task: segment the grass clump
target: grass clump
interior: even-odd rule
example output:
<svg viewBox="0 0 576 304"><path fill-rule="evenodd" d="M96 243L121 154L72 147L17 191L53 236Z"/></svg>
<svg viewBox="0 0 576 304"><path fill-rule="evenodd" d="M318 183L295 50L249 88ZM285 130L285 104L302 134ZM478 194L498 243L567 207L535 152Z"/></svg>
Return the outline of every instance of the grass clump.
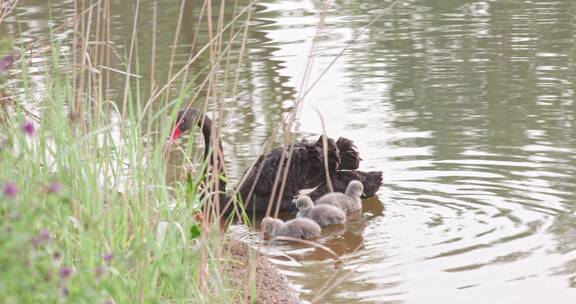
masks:
<svg viewBox="0 0 576 304"><path fill-rule="evenodd" d="M201 230L193 216L200 208L200 204L193 204L195 193L184 186L170 186L165 179L165 155L160 136L147 136L134 114L108 124L82 126L70 121L65 109L67 92L71 87L69 80L57 75L43 101L45 105L37 116L40 120L33 120L20 107L10 108L1 129L0 164L0 249L0 298L9 303L57 302L64 299L74 303L125 303L171 301L202 302L226 298L227 293L220 280L212 280L210 274L215 266L208 262L215 254L210 227ZM159 133L168 135L167 129Z"/></svg>

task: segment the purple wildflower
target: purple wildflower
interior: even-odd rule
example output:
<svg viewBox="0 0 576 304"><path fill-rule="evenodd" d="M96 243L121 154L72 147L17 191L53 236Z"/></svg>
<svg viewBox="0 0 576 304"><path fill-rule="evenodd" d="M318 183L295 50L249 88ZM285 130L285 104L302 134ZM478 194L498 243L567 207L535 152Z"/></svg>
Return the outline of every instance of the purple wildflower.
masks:
<svg viewBox="0 0 576 304"><path fill-rule="evenodd" d="M113 257L113 254L111 253L106 253L102 255L102 259L107 263L109 264L111 261Z"/></svg>
<svg viewBox="0 0 576 304"><path fill-rule="evenodd" d="M72 273L72 269L67 267L62 267L59 272L60 278L64 280L68 278Z"/></svg>
<svg viewBox="0 0 576 304"><path fill-rule="evenodd" d="M46 241L51 239L51 237L50 232L46 229L42 229L44 230L41 230L38 236L41 239Z"/></svg>
<svg viewBox="0 0 576 304"><path fill-rule="evenodd" d="M51 238L50 232L46 229L44 229L40 231L39 234L32 239L32 245L35 247L37 247L50 240Z"/></svg>
<svg viewBox="0 0 576 304"><path fill-rule="evenodd" d="M10 66L15 60L16 53L6 54L1 60L0 58L0 74Z"/></svg>
<svg viewBox="0 0 576 304"><path fill-rule="evenodd" d="M46 193L53 194L59 193L61 189L61 187L60 183L56 182L53 182L45 188Z"/></svg>
<svg viewBox="0 0 576 304"><path fill-rule="evenodd" d="M23 132L27 135L29 136L33 136L35 133L35 128L33 123L29 121L25 121L22 127Z"/></svg>
<svg viewBox="0 0 576 304"><path fill-rule="evenodd" d="M16 185L16 184L10 182L6 182L3 187L3 195L9 198L14 198L18 192L18 188Z"/></svg>

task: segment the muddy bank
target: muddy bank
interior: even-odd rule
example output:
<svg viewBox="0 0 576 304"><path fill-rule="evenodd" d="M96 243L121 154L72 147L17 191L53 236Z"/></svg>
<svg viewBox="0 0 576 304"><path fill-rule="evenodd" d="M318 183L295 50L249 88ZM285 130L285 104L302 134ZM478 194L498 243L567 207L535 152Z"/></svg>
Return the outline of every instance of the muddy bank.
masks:
<svg viewBox="0 0 576 304"><path fill-rule="evenodd" d="M243 243L238 241L230 240L224 252L228 260L225 267L225 275L230 281L230 287L242 290L243 299L239 302L245 302L252 303L251 288L255 275L256 287L256 303L284 303L289 304L296 303L300 303L297 292L289 285L287 280L266 257L261 254L257 254L255 250Z"/></svg>

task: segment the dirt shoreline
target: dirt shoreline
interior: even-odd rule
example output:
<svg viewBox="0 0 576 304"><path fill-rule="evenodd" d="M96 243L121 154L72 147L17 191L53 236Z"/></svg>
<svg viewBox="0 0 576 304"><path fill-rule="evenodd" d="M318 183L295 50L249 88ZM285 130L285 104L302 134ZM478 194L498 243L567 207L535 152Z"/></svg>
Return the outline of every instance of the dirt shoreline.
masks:
<svg viewBox="0 0 576 304"><path fill-rule="evenodd" d="M300 303L298 294L290 285L287 280L267 258L250 247L246 244L239 241L229 240L225 253L230 260L225 267L225 274L230 281L231 287L242 290L241 297L238 303L254 303L251 294L251 282L254 282L254 274L253 270L255 269L256 292L256 303L280 303L285 304Z"/></svg>

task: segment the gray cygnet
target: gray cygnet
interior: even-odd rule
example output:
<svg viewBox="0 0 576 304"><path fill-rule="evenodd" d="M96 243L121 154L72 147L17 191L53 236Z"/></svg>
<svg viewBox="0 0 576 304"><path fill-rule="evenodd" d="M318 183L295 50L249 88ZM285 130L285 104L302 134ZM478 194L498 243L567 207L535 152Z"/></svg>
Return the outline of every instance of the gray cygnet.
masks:
<svg viewBox="0 0 576 304"><path fill-rule="evenodd" d="M320 226L315 222L306 218L297 218L285 222L279 219L270 217L267 217L262 220L262 230L271 237L282 236L303 239L307 239L319 237L321 232Z"/></svg>
<svg viewBox="0 0 576 304"><path fill-rule="evenodd" d="M307 218L311 219L320 225L320 227L323 227L331 225L342 224L346 222L346 213L342 209L328 204L315 206L310 197L303 195L296 200L296 206L299 210L298 214L298 218Z"/></svg>
<svg viewBox="0 0 576 304"><path fill-rule="evenodd" d="M363 192L363 185L360 181L354 180L347 185L346 193L334 192L326 194L321 197L316 201L316 205L331 205L336 206L348 213L351 213L361 209L362 207L361 198L360 198Z"/></svg>

